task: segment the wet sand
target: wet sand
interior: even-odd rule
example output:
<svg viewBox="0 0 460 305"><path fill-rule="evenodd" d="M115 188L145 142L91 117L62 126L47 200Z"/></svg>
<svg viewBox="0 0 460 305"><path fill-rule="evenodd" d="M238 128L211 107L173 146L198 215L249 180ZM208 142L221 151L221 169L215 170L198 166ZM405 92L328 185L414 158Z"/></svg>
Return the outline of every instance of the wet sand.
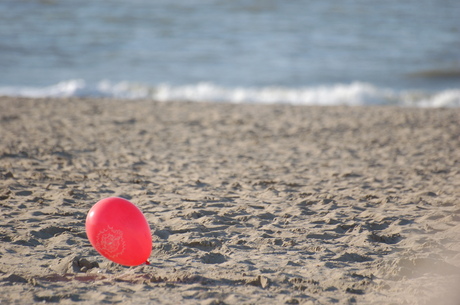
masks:
<svg viewBox="0 0 460 305"><path fill-rule="evenodd" d="M160 103L148 100L129 101L102 99L33 99L0 97L0 302L7 304L30 304L36 302L71 304L378 304L460 304L460 109L423 109L380 107L309 107L278 105L242 105L180 102ZM149 266L125 267L110 262L95 251L85 235L85 219L88 211L98 200L111 196L123 197L137 205L144 213L151 227L154 244Z"/></svg>

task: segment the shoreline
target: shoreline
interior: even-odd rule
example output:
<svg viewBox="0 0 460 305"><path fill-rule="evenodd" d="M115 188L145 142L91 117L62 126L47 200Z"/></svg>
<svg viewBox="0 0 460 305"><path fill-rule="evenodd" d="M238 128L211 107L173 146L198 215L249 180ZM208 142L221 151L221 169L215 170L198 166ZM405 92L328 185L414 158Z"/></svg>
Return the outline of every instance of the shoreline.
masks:
<svg viewBox="0 0 460 305"><path fill-rule="evenodd" d="M89 304L100 302L131 304L252 304L342 304L361 303L384 304L428 304L442 300L444 304L458 304L460 297L457 288L460 281L460 124L460 109L404 108L388 106L311 106L263 105L97 99L37 99L0 97L0 205L1 211L0 300L9 303L56 302L64 304ZM138 206L144 213L151 227L154 244L149 266L127 268L111 263L92 248L86 236L84 222L88 211L98 200L111 196L124 197Z"/></svg>

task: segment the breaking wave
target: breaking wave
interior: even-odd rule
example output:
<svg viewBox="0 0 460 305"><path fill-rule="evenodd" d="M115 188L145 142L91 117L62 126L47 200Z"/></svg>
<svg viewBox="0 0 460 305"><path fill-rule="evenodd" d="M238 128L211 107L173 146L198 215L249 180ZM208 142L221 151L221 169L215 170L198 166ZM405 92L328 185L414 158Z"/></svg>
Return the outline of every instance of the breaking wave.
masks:
<svg viewBox="0 0 460 305"><path fill-rule="evenodd" d="M392 105L416 107L460 107L460 89L453 89L434 92L426 92L414 90L404 90L400 91L378 87L368 83L358 82L343 84L293 88L272 86L264 87L225 87L210 83L202 83L179 86L164 84L153 86L130 82L118 82L102 81L91 85L83 80L67 80L54 85L43 87L0 87L0 95L43 98L48 97L84 97L130 99L152 99L165 102L172 101L195 101L241 103L276 104L311 105L322 105L326 106L339 105L357 106L362 105Z"/></svg>

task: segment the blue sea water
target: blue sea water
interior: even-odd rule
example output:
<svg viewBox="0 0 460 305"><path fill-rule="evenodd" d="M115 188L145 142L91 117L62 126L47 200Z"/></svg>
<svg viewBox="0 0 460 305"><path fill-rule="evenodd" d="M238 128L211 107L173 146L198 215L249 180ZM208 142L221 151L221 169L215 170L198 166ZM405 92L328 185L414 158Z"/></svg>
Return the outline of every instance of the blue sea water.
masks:
<svg viewBox="0 0 460 305"><path fill-rule="evenodd" d="M182 100L329 105L343 104L356 105L389 104L415 106L435 106L460 107L460 0L346 0L340 1L282 0L154 0L0 0L0 95L19 96L84 96L126 98L153 98L159 100Z"/></svg>

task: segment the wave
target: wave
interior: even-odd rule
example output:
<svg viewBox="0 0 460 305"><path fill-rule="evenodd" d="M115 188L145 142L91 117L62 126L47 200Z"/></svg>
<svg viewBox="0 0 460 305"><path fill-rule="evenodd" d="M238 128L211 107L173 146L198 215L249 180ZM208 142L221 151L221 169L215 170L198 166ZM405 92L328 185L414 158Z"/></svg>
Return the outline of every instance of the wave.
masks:
<svg viewBox="0 0 460 305"><path fill-rule="evenodd" d="M322 105L326 106L339 105L357 106L362 105L392 105L416 107L460 107L460 89L452 89L435 92L427 92L412 90L396 90L378 87L368 83L356 82L349 84L342 84L295 88L271 86L267 87L224 87L209 83L202 83L180 86L165 84L153 86L129 82L116 82L104 81L94 84L89 84L83 80L70 80L46 87L0 87L0 95L7 96L15 96L40 98L51 97L98 97L124 99L152 99L160 101L197 101L243 103L278 104L311 105Z"/></svg>

